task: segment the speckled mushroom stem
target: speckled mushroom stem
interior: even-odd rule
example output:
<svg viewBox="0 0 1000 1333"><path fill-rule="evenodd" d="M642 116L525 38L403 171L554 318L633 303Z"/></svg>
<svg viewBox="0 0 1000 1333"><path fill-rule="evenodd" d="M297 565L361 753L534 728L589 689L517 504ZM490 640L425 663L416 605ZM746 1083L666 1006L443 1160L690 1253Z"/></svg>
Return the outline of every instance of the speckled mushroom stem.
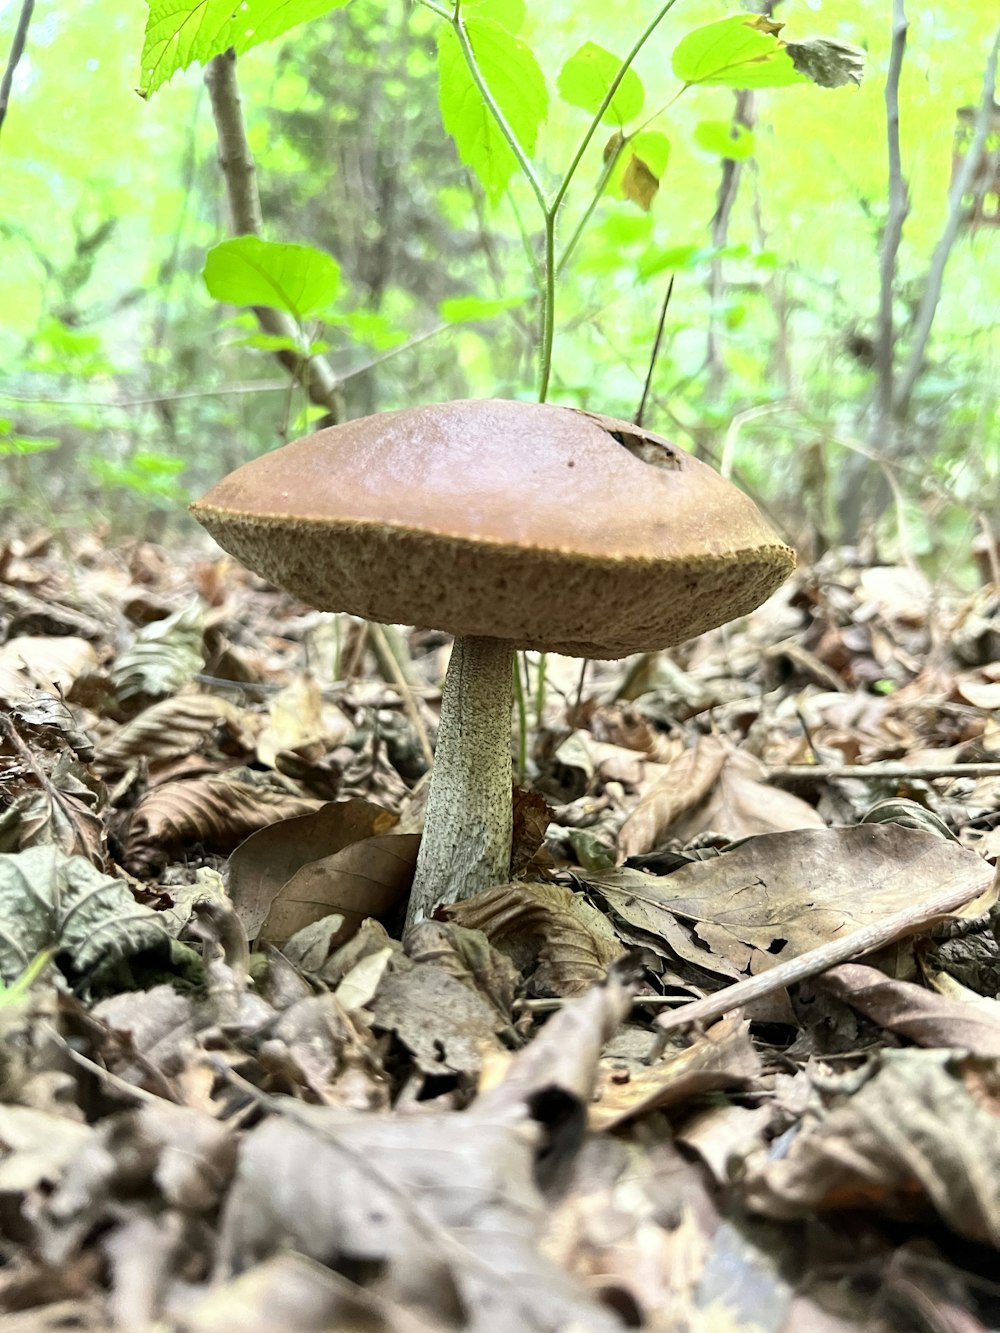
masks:
<svg viewBox="0 0 1000 1333"><path fill-rule="evenodd" d="M513 648L509 641L487 637L468 636L455 641L443 691L440 723L424 828L407 917L408 926L430 916L437 906L454 902L509 879L512 829L512 780L511 729Z"/></svg>

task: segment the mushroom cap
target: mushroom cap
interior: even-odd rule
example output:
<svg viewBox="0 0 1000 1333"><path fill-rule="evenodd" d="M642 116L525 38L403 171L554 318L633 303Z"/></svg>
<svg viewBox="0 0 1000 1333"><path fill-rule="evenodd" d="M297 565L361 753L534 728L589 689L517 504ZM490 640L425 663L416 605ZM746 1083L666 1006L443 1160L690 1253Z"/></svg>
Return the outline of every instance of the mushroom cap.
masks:
<svg viewBox="0 0 1000 1333"><path fill-rule="evenodd" d="M262 576L321 609L346 611L374 621L414 624L450 632L510 639L517 646L609 659L672 645L747 613L766 599L794 568L794 554L771 530L752 501L708 467L669 442L629 423L561 406L502 400L465 400L384 413L325 429L250 461L217 484L191 511L221 545Z"/></svg>

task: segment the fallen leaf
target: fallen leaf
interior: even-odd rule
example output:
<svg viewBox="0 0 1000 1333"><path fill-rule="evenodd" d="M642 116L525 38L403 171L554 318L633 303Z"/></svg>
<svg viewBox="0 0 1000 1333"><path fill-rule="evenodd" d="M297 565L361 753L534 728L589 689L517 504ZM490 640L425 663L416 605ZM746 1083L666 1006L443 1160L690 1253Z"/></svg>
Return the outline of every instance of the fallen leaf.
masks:
<svg viewBox="0 0 1000 1333"><path fill-rule="evenodd" d="M706 967L712 967L712 954L745 975L760 972L860 927L920 902L944 884L968 883L970 899L987 888L992 880L991 867L970 851L932 835L889 823L833 829L810 829L753 837L717 857L685 865L667 877L656 877L628 869L579 876L623 919L651 935L675 940L678 922L687 931L693 950L700 950Z"/></svg>
<svg viewBox="0 0 1000 1333"><path fill-rule="evenodd" d="M130 820L123 863L137 877L155 871L169 860L197 847L223 854L229 852L252 833L282 820L315 810L316 802L281 791L221 776L164 783L154 787L138 804Z"/></svg>
<svg viewBox="0 0 1000 1333"><path fill-rule="evenodd" d="M533 994L565 996L579 993L604 977L609 965L625 951L607 919L588 905L580 895L556 884L522 882L491 888L462 901L439 909L436 916L473 930L481 930L492 945L508 955L522 970L532 963L538 963L530 980Z"/></svg>
<svg viewBox="0 0 1000 1333"><path fill-rule="evenodd" d="M227 700L212 695L182 694L150 706L117 731L98 751L95 762L103 770L121 770L130 762L141 757L152 763L198 752L220 733L224 733L244 751L250 747L250 727L247 715Z"/></svg>
<svg viewBox="0 0 1000 1333"><path fill-rule="evenodd" d="M766 768L746 751L734 750L712 736L699 738L696 746L669 765L667 772L644 796L623 824L619 836L619 859L650 853L670 836L684 843L707 831L731 841L766 833L825 826L823 818L807 802L766 782Z"/></svg>
<svg viewBox="0 0 1000 1333"><path fill-rule="evenodd" d="M394 1034L411 1053L422 1074L432 1076L477 1075L486 1050L501 1048L498 1034L507 1028L507 1020L478 993L440 968L425 963L384 972L371 1007L374 1027Z"/></svg>
<svg viewBox="0 0 1000 1333"><path fill-rule="evenodd" d="M909 982L892 979L875 968L859 964L844 964L823 973L814 983L866 1015L875 1022L920 1046L964 1048L978 1056L1000 1059L1000 1003L994 999L975 997L976 1003L951 999Z"/></svg>
<svg viewBox="0 0 1000 1333"><path fill-rule="evenodd" d="M165 943L168 937L154 911L137 903L123 881L103 874L81 856L66 857L53 846L41 846L17 853L0 855L0 979L12 984L37 955L47 949L65 956L71 973L84 974L123 957Z"/></svg>
<svg viewBox="0 0 1000 1333"><path fill-rule="evenodd" d="M935 1211L960 1236L995 1247L1000 1243L1000 1087L996 1061L949 1051L884 1051L859 1089L853 1073L840 1080L841 1091L826 1078L823 1091L832 1105L817 1123L804 1126L777 1158L755 1158L748 1162L741 1192L749 1208L773 1218L790 1219L843 1209L870 1210L893 1218L916 1219Z"/></svg>
<svg viewBox="0 0 1000 1333"><path fill-rule="evenodd" d="M29 686L36 686L55 695L67 695L73 684L81 674L97 669L98 663L97 653L90 642L77 636L49 637L23 635L9 640L0 647L0 695L13 695Z"/></svg>
<svg viewBox="0 0 1000 1333"><path fill-rule="evenodd" d="M366 918L381 916L406 899L412 883L421 835L388 833L368 838L345 847L331 855L304 865L279 890L258 933L258 939L280 945L295 933L330 914L341 916L341 926L328 942L331 950L346 942Z"/></svg>
<svg viewBox="0 0 1000 1333"><path fill-rule="evenodd" d="M307 814L276 820L247 838L230 856L227 868L227 883L230 896L251 940L256 938L277 896L292 877L306 865L332 855L356 842L388 832L396 822L395 816L380 806L360 799L326 803Z"/></svg>

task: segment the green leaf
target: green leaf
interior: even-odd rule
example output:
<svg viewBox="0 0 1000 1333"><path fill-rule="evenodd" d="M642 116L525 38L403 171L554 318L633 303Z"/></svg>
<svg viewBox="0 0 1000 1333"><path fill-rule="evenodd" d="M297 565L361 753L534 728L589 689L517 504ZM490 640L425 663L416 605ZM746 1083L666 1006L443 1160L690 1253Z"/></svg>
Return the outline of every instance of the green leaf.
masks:
<svg viewBox="0 0 1000 1333"><path fill-rule="evenodd" d="M446 299L439 304L439 316L447 322L454 324L489 320L504 311L522 305L525 299L524 294L505 298L486 299L471 295L464 297Z"/></svg>
<svg viewBox="0 0 1000 1333"><path fill-rule="evenodd" d="M263 42L273 39L297 25L343 6L348 0L201 0L194 3L180 3L176 0L150 0L141 58L140 96L147 97L171 78L175 72L197 62L203 64L232 47L240 54Z"/></svg>
<svg viewBox="0 0 1000 1333"><path fill-rule="evenodd" d="M444 128L454 139L461 159L477 174L490 200L496 203L517 168L517 160L476 86L453 28L445 27L439 36L439 101ZM464 26L482 77L526 155L534 151L539 129L547 114L548 98L545 76L529 47L493 20L472 18Z"/></svg>
<svg viewBox="0 0 1000 1333"><path fill-rule="evenodd" d="M0 437L0 456L27 456L59 447L60 439L49 437L31 437L15 435Z"/></svg>
<svg viewBox="0 0 1000 1333"><path fill-rule="evenodd" d="M235 305L266 306L285 311L299 320L316 313L332 303L340 286L340 269L335 260L325 252L313 247L265 241L255 236L241 236L221 243L208 252L204 271L206 286L214 299Z"/></svg>
<svg viewBox="0 0 1000 1333"><path fill-rule="evenodd" d="M13 983L42 951L60 951L75 972L87 972L112 959L123 957L165 942L167 938L159 913L136 902L124 881L104 875L82 856L67 857L53 845L40 845L17 853L0 855L0 976L7 985Z"/></svg>
<svg viewBox="0 0 1000 1333"><path fill-rule="evenodd" d="M693 137L699 147L720 157L737 161L745 160L754 154L754 137L752 131L745 126L733 122L717 121L702 121L695 126Z"/></svg>
<svg viewBox="0 0 1000 1333"><path fill-rule="evenodd" d="M785 86L808 81L796 69L783 43L776 34L782 27L764 16L735 15L694 30L685 36L674 50L672 64L674 74L686 84L711 84L743 89Z"/></svg>
<svg viewBox="0 0 1000 1333"><path fill-rule="evenodd" d="M564 63L558 79L558 91L564 101L593 115L597 112L621 66L621 60L607 49L588 41ZM641 81L633 69L629 67L601 119L603 123L623 125L640 114L644 101L644 91Z"/></svg>
<svg viewBox="0 0 1000 1333"><path fill-rule="evenodd" d="M476 17L492 19L513 34L521 30L526 16L526 8L524 0L464 0L462 8L464 14L468 16L474 13Z"/></svg>

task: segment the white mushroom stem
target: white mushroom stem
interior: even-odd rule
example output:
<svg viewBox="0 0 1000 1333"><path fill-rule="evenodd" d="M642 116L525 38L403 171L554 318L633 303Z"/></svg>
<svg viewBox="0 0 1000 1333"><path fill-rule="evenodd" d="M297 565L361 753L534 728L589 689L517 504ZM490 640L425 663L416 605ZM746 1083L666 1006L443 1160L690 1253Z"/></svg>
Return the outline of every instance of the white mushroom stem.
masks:
<svg viewBox="0 0 1000 1333"><path fill-rule="evenodd" d="M424 826L407 917L408 927L431 915L437 906L454 902L509 879L512 830L512 782L511 725L513 650L510 641L469 635L455 641L443 691L439 731Z"/></svg>

